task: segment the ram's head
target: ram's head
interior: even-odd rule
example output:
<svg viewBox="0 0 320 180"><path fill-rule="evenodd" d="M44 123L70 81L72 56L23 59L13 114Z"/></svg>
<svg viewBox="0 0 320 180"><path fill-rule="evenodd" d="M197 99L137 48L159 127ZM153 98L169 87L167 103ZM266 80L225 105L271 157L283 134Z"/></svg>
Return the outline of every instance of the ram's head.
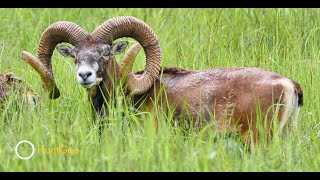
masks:
<svg viewBox="0 0 320 180"><path fill-rule="evenodd" d="M104 22L91 33L88 33L80 27L74 23L65 21L60 21L49 26L43 33L40 40L38 48L38 60L34 61L36 66L34 67L41 75L43 87L49 92L50 98L57 99L60 94L55 82L53 73L51 59L53 52L56 47L62 55L73 58L76 66L76 76L79 84L86 88L90 88L102 81L102 76L108 73L107 67L107 63L114 59L114 55L122 52L127 45L126 41L113 44L114 40L124 37L130 37L138 41L144 50L146 55L146 66L143 75L136 75L131 73L125 78L126 82L126 87L130 95L141 94L147 91L153 84L159 73L161 65L161 52L158 39L152 29L144 22L136 18L127 16L110 19ZM73 47L67 46L56 46L62 42L70 43ZM124 68L120 66L119 70ZM33 59L31 58L23 58L26 59Z"/></svg>

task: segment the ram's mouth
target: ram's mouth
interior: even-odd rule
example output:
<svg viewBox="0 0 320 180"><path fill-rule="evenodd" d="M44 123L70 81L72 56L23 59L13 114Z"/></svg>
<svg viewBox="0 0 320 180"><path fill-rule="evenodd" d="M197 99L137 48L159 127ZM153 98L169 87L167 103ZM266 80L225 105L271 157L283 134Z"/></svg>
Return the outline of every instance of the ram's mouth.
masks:
<svg viewBox="0 0 320 180"><path fill-rule="evenodd" d="M79 84L81 85L81 86L88 89L89 88L90 88L96 83L92 82L84 82Z"/></svg>

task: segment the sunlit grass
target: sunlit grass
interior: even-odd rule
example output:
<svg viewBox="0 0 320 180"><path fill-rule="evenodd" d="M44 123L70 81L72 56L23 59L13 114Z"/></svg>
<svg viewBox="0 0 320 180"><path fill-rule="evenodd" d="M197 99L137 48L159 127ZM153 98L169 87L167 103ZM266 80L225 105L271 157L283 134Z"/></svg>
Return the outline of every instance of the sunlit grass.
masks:
<svg viewBox="0 0 320 180"><path fill-rule="evenodd" d="M0 9L0 72L13 72L34 87L35 91L42 96L40 104L35 108L26 108L25 104L16 105L15 98L11 99L0 115L0 171L320 171L320 128L319 113L320 105L317 91L320 87L319 69L320 47L319 25L320 11L316 9ZM219 67L257 67L273 71L291 78L299 82L304 90L304 105L301 110L297 129L291 131L286 139L276 138L270 145L268 151L262 146L247 152L243 149L237 137L226 138L209 128L204 128L198 133L192 130L187 131L171 124L172 114L157 113L161 120L157 135L153 125L153 113L138 112L141 116L136 115L124 103L111 108L110 122L99 136L99 127L92 122L86 91L77 84L72 60L63 57L56 52L53 56L53 69L57 83L62 95L58 100L49 100L42 88L40 79L34 70L20 59L21 51L26 50L37 55L37 46L42 32L52 23L62 20L73 21L90 32L107 19L122 15L129 15L134 16L148 23L156 33L160 41L163 55L162 64L166 66L177 66L192 70L198 70ZM20 160L15 153L15 145L22 140L28 140L35 145L35 155L28 160ZM70 148L78 148L80 152L76 154L54 154L44 155L38 152L39 147L52 148L63 146ZM134 66L134 70L141 70L144 65L144 54L140 53ZM229 142L231 148L226 148ZM116 58L121 59L122 54Z"/></svg>

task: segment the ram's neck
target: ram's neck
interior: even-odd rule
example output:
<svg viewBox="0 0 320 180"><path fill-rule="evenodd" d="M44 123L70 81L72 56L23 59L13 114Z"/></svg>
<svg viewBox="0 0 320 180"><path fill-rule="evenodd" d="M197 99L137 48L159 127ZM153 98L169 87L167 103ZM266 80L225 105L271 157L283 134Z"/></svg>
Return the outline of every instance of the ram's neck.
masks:
<svg viewBox="0 0 320 180"><path fill-rule="evenodd" d="M99 116L107 116L108 114L108 110L106 104L107 103L113 103L114 98L115 94L115 89L117 86L119 79L119 64L114 60L110 60L107 66L102 74L102 81L97 85L93 87L89 90L88 91L89 98L92 103L94 109Z"/></svg>

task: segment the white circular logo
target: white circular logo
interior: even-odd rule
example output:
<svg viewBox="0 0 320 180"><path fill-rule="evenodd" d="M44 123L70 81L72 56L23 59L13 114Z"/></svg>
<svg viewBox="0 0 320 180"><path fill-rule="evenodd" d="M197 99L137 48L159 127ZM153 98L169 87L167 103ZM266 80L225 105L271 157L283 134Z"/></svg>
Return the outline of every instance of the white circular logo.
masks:
<svg viewBox="0 0 320 180"><path fill-rule="evenodd" d="M34 154L34 145L30 142L26 140L22 140L24 141L21 141L16 145L15 150L16 155L21 159L26 160L31 158ZM27 157L23 157L18 154L18 146L23 143L26 143L30 145L32 147L32 151L31 155Z"/></svg>

